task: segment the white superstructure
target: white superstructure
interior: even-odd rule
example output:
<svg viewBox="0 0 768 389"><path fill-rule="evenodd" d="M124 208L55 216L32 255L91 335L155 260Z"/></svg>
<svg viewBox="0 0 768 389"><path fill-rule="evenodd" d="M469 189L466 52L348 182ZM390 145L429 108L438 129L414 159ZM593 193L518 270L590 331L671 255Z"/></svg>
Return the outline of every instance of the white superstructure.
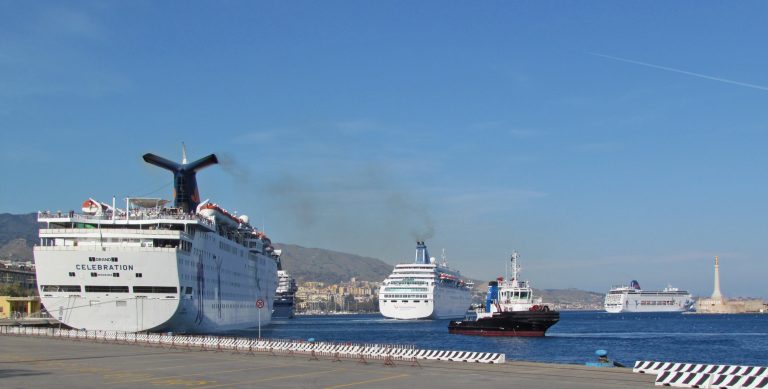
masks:
<svg viewBox="0 0 768 389"><path fill-rule="evenodd" d="M639 283L634 279L629 286L615 286L605 295L604 307L606 311L610 313L633 312L683 312L691 309L694 303L691 294L686 291L671 287L667 287L662 291L645 291L641 289Z"/></svg>
<svg viewBox="0 0 768 389"><path fill-rule="evenodd" d="M549 307L543 304L541 297L534 298L533 290L529 282L520 280L521 269L518 263L519 255L515 250L511 256L509 267L511 271L511 277L506 279L500 277L495 281L489 282L489 289L486 298L485 306L481 306L474 310L477 318L492 317L495 313L504 312L538 311L540 307L549 311Z"/></svg>
<svg viewBox="0 0 768 389"><path fill-rule="evenodd" d="M392 273L384 280L379 292L379 307L382 315L389 318L400 319L437 319L463 317L465 312L471 301L471 290L472 284L463 280L460 273L449 268L443 259L443 264L437 264L434 258L430 258L424 242L417 242L416 260L412 263L396 265Z"/></svg>
<svg viewBox="0 0 768 389"><path fill-rule="evenodd" d="M278 283L275 296L274 308L272 314L273 318L293 318L295 315L295 294L298 289L295 279L286 271L281 269L278 272Z"/></svg>
<svg viewBox="0 0 768 389"><path fill-rule="evenodd" d="M253 327L270 323L277 280L276 255L268 238L251 226L245 216L236 217L216 205L207 202L199 203L194 171L218 161L211 155L187 165L186 157L175 174L175 207L166 207L167 201L158 199L129 198L122 209L89 199L83 205L83 213L42 212L38 213L40 243L34 250L38 284L41 301L48 312L64 324L77 329L131 331L214 332ZM164 168L174 163L163 159ZM147 153L144 159L153 164L162 165L150 160ZM259 299L264 303L261 309L256 306Z"/></svg>

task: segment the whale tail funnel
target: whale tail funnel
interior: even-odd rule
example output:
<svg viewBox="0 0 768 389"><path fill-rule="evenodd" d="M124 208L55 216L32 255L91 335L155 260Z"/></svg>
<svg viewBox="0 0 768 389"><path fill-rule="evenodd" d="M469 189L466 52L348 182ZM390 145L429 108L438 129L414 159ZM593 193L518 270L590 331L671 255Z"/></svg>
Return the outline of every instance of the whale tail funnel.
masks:
<svg viewBox="0 0 768 389"><path fill-rule="evenodd" d="M190 163L186 163L186 153L184 150L182 163L174 162L151 153L143 154L143 161L170 171L174 174L174 206L181 209L186 213L195 210L200 201L196 178L197 171L219 162L215 154L211 154Z"/></svg>

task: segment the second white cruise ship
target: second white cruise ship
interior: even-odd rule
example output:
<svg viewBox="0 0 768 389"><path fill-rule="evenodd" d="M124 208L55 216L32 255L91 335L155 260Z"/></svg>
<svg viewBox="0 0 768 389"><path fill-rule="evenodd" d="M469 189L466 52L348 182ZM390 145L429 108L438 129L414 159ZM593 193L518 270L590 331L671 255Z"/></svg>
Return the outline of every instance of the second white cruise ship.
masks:
<svg viewBox="0 0 768 389"><path fill-rule="evenodd" d="M402 319L435 319L463 317L465 312L471 301L471 295L472 283L463 280L460 273L449 268L443 259L443 263L437 264L435 258L430 257L426 245L422 242L417 242L416 257L414 263L400 264L396 265L392 273L384 281L379 291L379 306L381 314L387 318Z"/></svg>
<svg viewBox="0 0 768 389"><path fill-rule="evenodd" d="M694 301L691 295L688 291L680 290L678 288L668 287L661 291L643 291L636 280L633 279L630 286L617 286L612 288L605 296L604 307L607 312L611 313L634 312L681 312L689 310L693 307Z"/></svg>

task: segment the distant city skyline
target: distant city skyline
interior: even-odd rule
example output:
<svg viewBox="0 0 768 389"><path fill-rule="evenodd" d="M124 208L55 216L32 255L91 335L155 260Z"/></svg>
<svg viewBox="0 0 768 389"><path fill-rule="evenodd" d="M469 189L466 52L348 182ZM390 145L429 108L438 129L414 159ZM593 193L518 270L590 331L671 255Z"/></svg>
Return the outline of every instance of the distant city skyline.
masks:
<svg viewBox="0 0 768 389"><path fill-rule="evenodd" d="M184 141L190 161L215 152L222 162L197 173L201 196L239 214L246 214L275 241L377 257L391 264L413 260L416 239L425 239L432 255L439 258L444 247L449 264L476 280L501 276L513 250L520 252L523 275L537 288L575 288L599 292L636 278L645 289L660 289L670 284L704 296L712 293L714 256L720 257L721 288L725 297L748 296L766 298L768 193L765 177L768 136L768 53L763 50L768 4L761 2L592 3L491 1L475 4L448 2L136 2L10 2L0 2L0 124L5 138L0 144L0 213L77 209L88 198L121 204L126 196L171 197L171 174L141 161L148 151L179 162Z"/></svg>

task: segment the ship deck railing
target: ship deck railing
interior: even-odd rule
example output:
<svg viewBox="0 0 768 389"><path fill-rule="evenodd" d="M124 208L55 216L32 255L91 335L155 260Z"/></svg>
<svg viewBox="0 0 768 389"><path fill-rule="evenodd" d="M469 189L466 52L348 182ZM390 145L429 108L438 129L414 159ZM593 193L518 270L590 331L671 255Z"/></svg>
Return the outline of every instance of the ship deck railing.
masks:
<svg viewBox="0 0 768 389"><path fill-rule="evenodd" d="M97 248L101 248L105 251L112 249L119 249L120 251L131 252L175 252L179 249L176 247L151 247L129 246L105 242L105 245L87 245L69 246L71 245L63 246L35 246L35 250L46 251L91 251Z"/></svg>
<svg viewBox="0 0 768 389"><path fill-rule="evenodd" d="M180 234L188 236L184 231L169 229L157 229L117 228L109 228L101 231L102 235L110 235L124 233L128 233L132 235L145 235L158 236L158 235L170 238L178 238ZM71 234L80 235L88 233L99 233L99 229L95 228L91 229L77 228L42 228L40 231L47 235L66 235Z"/></svg>
<svg viewBox="0 0 768 389"><path fill-rule="evenodd" d="M85 223L108 224L121 224L132 221L149 221L161 223L176 222L181 221L196 222L212 229L214 228L213 222L199 215L193 214L146 211L142 212L119 213L113 217L111 213L96 215L87 215L70 212L68 213L44 211L38 211L38 222L55 221L63 221Z"/></svg>

